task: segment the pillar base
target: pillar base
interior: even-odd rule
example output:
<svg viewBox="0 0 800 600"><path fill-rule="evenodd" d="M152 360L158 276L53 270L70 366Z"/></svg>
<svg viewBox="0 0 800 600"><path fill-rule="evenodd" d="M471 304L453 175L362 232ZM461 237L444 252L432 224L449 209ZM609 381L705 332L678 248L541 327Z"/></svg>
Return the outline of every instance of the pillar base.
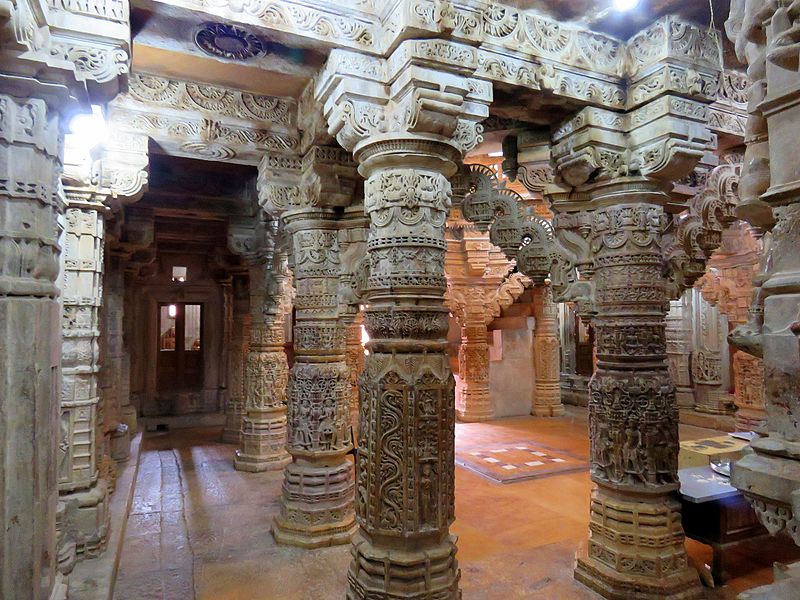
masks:
<svg viewBox="0 0 800 600"><path fill-rule="evenodd" d="M739 408L735 414L735 426L737 431L757 431L765 429L767 421L765 411Z"/></svg>
<svg viewBox="0 0 800 600"><path fill-rule="evenodd" d="M473 410L463 411L456 409L456 415L459 422L482 422L491 420L495 418L494 412L490 409L486 411Z"/></svg>
<svg viewBox="0 0 800 600"><path fill-rule="evenodd" d="M124 463L129 459L130 455L131 438L128 426L121 422L111 433L109 437L110 445L110 454L112 459L117 463Z"/></svg>
<svg viewBox="0 0 800 600"><path fill-rule="evenodd" d="M328 522L321 526L313 526L307 529L300 530L295 528L294 523L284 519L282 515L276 516L272 525L272 532L276 542L282 545L294 546L309 549L349 544L358 528L352 508L348 514L344 514L341 521L342 525L334 526ZM332 516L329 510L323 510L303 513L311 520L330 521Z"/></svg>
<svg viewBox="0 0 800 600"><path fill-rule="evenodd" d="M535 385L532 406L531 414L535 416L544 417L554 417L564 415L565 410L561 400L561 389L560 380L557 379L553 381L537 381Z"/></svg>
<svg viewBox="0 0 800 600"><path fill-rule="evenodd" d="M480 422L490 420L495 418L493 406L489 392L488 383L484 385L464 382L462 381L461 385L457 388L455 402L455 411L458 420L462 422Z"/></svg>
<svg viewBox="0 0 800 600"><path fill-rule="evenodd" d="M309 548L324 547L349 543L357 527L354 510L354 496L355 486L352 463L343 457L340 463L334 466L318 465L303 461L287 465L283 486L280 513L275 517L272 528L276 543Z"/></svg>
<svg viewBox="0 0 800 600"><path fill-rule="evenodd" d="M565 415L565 407L561 404L557 405L545 406L534 406L531 412L532 416L543 417L557 417Z"/></svg>
<svg viewBox="0 0 800 600"><path fill-rule="evenodd" d="M700 427L730 432L737 431L733 415L720 415L716 414L699 412L692 409L680 409L679 415L680 423Z"/></svg>
<svg viewBox="0 0 800 600"><path fill-rule="evenodd" d="M108 537L110 516L108 510L108 491L107 482L99 478L95 485L88 489L69 493L61 494L60 499L66 506L65 519L65 526L75 543L75 550L78 560L97 557L105 551Z"/></svg>
<svg viewBox="0 0 800 600"><path fill-rule="evenodd" d="M257 419L246 416L243 420L243 427L240 434L242 447L236 451L234 459L234 468L239 471L252 472L259 472L271 470L281 470L292 461L285 445L286 430L285 407L282 418L272 419Z"/></svg>
<svg viewBox="0 0 800 600"><path fill-rule="evenodd" d="M347 600L365 600L374 598L414 600L461 600L461 592L459 588L460 572L456 558L456 536L450 535L438 544L420 544L420 550L393 549L389 550L379 549L369 542L365 533L360 530L353 539L352 554L353 558L348 573Z"/></svg>
<svg viewBox="0 0 800 600"><path fill-rule="evenodd" d="M686 388L676 387L676 402L679 409L692 409L696 403L694 391L692 388Z"/></svg>
<svg viewBox="0 0 800 600"><path fill-rule="evenodd" d="M237 445L241 443L241 428L236 429L230 428L226 425L221 435L220 440L223 443L233 444L237 444Z"/></svg>
<svg viewBox="0 0 800 600"><path fill-rule="evenodd" d="M129 436L134 437L138 431L137 413L135 409L131 404L120 407L119 417L120 421L128 426Z"/></svg>
<svg viewBox="0 0 800 600"><path fill-rule="evenodd" d="M591 497L590 535L587 548L579 553L574 575L577 580L609 599L691 600L704 597L699 577L695 569L689 566L684 544L684 534L681 524L680 503L670 495L678 485L662 486L659 491L643 486L621 485L617 488L609 488L598 484Z"/></svg>
<svg viewBox="0 0 800 600"><path fill-rule="evenodd" d="M48 600L67 600L68 588L67 582L65 577L61 573L57 573L56 576L54 585Z"/></svg>
<svg viewBox="0 0 800 600"><path fill-rule="evenodd" d="M234 466L235 470L247 472L257 472L283 470L291 461L291 457L284 449L283 453L275 455L253 455L247 454L241 450L237 450L234 459Z"/></svg>
<svg viewBox="0 0 800 600"><path fill-rule="evenodd" d="M226 422L221 437L222 443L232 443L237 444L241 443L241 435L245 413L240 406L232 406L233 401L229 399L226 411Z"/></svg>
<svg viewBox="0 0 800 600"><path fill-rule="evenodd" d="M699 385L695 395L696 399L694 407L695 411L708 414L725 415L729 415L733 414L735 407L733 396L722 390L709 390L701 389Z"/></svg>
<svg viewBox="0 0 800 600"><path fill-rule="evenodd" d="M575 579L587 587L595 591L605 598L612 600L629 600L633 598L640 600L697 600L705 598L698 575L694 569L688 567L670 576L657 579L652 577L621 573L587 556L579 556L574 574Z"/></svg>

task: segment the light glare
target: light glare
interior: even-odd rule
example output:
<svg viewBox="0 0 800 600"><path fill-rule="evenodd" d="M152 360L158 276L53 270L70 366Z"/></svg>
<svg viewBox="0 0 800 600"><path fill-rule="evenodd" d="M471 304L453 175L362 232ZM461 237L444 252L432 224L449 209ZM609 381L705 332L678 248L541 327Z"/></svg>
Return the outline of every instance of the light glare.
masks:
<svg viewBox="0 0 800 600"><path fill-rule="evenodd" d="M613 5L614 9L620 12L624 12L629 11L637 7L639 3L639 0L613 0Z"/></svg>
<svg viewBox="0 0 800 600"><path fill-rule="evenodd" d="M103 114L102 108L97 105L92 105L92 114L77 114L70 120L70 132L74 141L82 148L90 150L107 139L108 135L108 129Z"/></svg>

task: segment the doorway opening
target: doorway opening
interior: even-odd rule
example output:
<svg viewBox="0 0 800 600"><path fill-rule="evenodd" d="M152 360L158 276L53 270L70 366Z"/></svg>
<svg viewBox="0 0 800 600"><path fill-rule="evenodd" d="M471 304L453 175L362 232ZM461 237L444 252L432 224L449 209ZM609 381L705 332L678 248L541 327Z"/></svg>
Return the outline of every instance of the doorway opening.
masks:
<svg viewBox="0 0 800 600"><path fill-rule="evenodd" d="M172 303L170 304L159 304L159 325L157 371L157 388L159 393L183 393L200 392L203 386L204 347L203 338L203 304Z"/></svg>

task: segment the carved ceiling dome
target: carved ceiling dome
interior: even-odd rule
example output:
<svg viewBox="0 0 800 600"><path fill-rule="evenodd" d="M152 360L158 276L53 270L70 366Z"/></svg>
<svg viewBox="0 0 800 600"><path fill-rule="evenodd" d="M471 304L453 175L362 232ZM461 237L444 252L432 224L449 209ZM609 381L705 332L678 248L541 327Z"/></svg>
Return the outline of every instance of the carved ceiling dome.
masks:
<svg viewBox="0 0 800 600"><path fill-rule="evenodd" d="M267 50L266 43L255 35L241 28L217 22L206 22L200 26L195 35L195 42L199 48L210 55L237 60L244 60L266 54Z"/></svg>

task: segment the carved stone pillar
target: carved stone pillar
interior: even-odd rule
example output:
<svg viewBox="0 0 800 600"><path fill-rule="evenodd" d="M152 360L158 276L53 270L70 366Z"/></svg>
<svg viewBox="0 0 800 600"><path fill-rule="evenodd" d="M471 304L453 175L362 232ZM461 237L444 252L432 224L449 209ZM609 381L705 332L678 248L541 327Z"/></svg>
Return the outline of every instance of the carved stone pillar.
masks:
<svg viewBox="0 0 800 600"><path fill-rule="evenodd" d="M578 557L575 578L609 598L702 598L696 572L687 564L677 491L678 411L674 385L668 372L665 321L670 298L679 293L684 272L670 271L686 265L686 260L671 261L672 234L669 193L674 178L682 176L702 154L709 139L704 108L698 103L666 96L623 116L586 109L557 129L554 151L561 176L571 191L555 196L554 209L558 214L556 228L583 221L592 263L580 273L590 276L595 290L591 310L596 342L597 367L589 385L589 424L591 443L591 477L597 487L592 493L588 549ZM700 249L692 245L692 257ZM676 132L692 132L684 137Z"/></svg>
<svg viewBox="0 0 800 600"><path fill-rule="evenodd" d="M58 476L61 499L67 506L65 527L75 542L78 555L94 557L104 550L109 526L108 500L109 474L101 475L100 463L104 456L104 417L110 420L114 415L103 414L99 393L99 314L102 292L104 229L104 214L103 197L89 190L65 186L67 200L63 249L64 267L62 283L62 329L63 335L62 356L61 432Z"/></svg>
<svg viewBox="0 0 800 600"><path fill-rule="evenodd" d="M365 324L371 340L361 380L361 420L357 472L356 511L360 529L353 541L353 558L348 575L347 599L386 598L460 598L455 539L448 531L454 517L454 384L446 352L448 310L443 305L444 290L445 226L451 198L450 178L464 154L479 141L476 123L486 117L491 86L462 74L478 66L475 50L440 40L403 41L388 60L333 50L316 89L317 97L323 99L329 129L346 149L352 150L365 181L364 208L370 219L368 247L369 270Z"/></svg>
<svg viewBox="0 0 800 600"><path fill-rule="evenodd" d="M250 273L250 298L249 303L251 318L249 345L245 366L244 385L246 415L242 419L241 446L233 458L236 470L254 472L282 469L292 460L286 449L287 429L286 388L288 380L288 364L284 349L285 289L285 256L274 249L274 224L267 223L252 230L235 230L233 248L242 248Z"/></svg>
<svg viewBox="0 0 800 600"><path fill-rule="evenodd" d="M738 326L747 324L749 317L749 309L753 294L755 277L758 287L762 283L758 265L762 247L759 241L762 235L744 222L740 222L724 231L722 245L709 261L709 268L704 276L695 286L708 301L717 305L721 313L727 317L728 325ZM763 367L761 359L741 351L735 351L734 347L723 342L720 347L734 352L730 377L734 387L734 402L736 407L735 428L740 431L760 430L766 422L763 391Z"/></svg>
<svg viewBox="0 0 800 600"><path fill-rule="evenodd" d="M101 397L105 403L109 398L114 405L116 422L125 424L128 428L127 436L123 436L123 447L116 447L116 441L112 446L112 456L119 459L127 459L130 439L136 433L137 423L136 410L130 405L130 357L125 344L124 333L124 272L117 258L109 250L106 244L106 269L103 275L103 306L101 310L102 327L101 334ZM113 442L114 432L111 432Z"/></svg>
<svg viewBox="0 0 800 600"><path fill-rule="evenodd" d="M225 410L226 420L222 435L222 441L228 443L240 443L244 415L246 414L245 403L245 388L244 384L246 359L248 355L249 325L250 318L246 283L243 277L234 277L231 290L232 312L232 318L227 378L228 396Z"/></svg>
<svg viewBox="0 0 800 600"><path fill-rule="evenodd" d="M600 590L607 597L622 597L619 589L648 598L665 597L684 598L701 597L696 574L687 564L679 503L671 494L678 488L677 471L678 435L678 414L674 388L667 370L665 336L666 285L662 275L661 236L666 218L662 206L633 202L594 211L592 241L596 249L594 274L597 315L595 319L598 365L589 387L590 432L592 451L592 479L598 486L592 494L588 555L579 558L575 575L581 582ZM639 182L641 199L659 191ZM632 200L637 197L629 190L626 196Z"/></svg>
<svg viewBox="0 0 800 600"><path fill-rule="evenodd" d="M722 347L724 336L721 331L721 323L719 307L704 300L699 293L695 292L693 302L695 330L695 341L691 365L692 377L695 388L695 411L713 414L730 414L733 410L732 396L723 388L722 359Z"/></svg>
<svg viewBox="0 0 800 600"><path fill-rule="evenodd" d="M533 401L532 414L538 416L559 416L564 414L564 407L561 402L560 373L560 345L558 335L558 306L553 302L552 291L549 285L541 285L534 288L534 296L533 307L535 322L533 346L534 346L535 394Z"/></svg>
<svg viewBox="0 0 800 600"><path fill-rule="evenodd" d="M339 320L345 336L345 360L347 365L350 384L350 416L354 444L358 438L358 432L360 416L359 403L359 380L363 370L365 357L362 336L362 328L364 321L362 306L367 264L366 249L369 221L364 212L363 202L359 201L345 208L343 217L340 218L339 243L341 268L339 286Z"/></svg>
<svg viewBox="0 0 800 600"><path fill-rule="evenodd" d="M694 409L695 401L690 369L690 360L693 346L692 341L692 290L686 290L679 299L670 301L670 309L666 317L666 347L669 373L676 388L676 401L679 409Z"/></svg>
<svg viewBox="0 0 800 600"><path fill-rule="evenodd" d="M456 414L459 420L465 422L476 422L494 418L494 407L490 396L488 326L494 318L515 301L524 290L529 281L521 282L519 275L506 277L514 265L490 242L487 233L479 231L454 209L449 216L446 229L447 252L445 258L445 267L448 288L445 300L447 306L461 328L461 342L458 355L458 380L456 388Z"/></svg>
<svg viewBox="0 0 800 600"><path fill-rule="evenodd" d="M359 418L359 397L358 382L364 366L364 347L362 341L363 312L359 311L349 319L341 319L345 335L345 360L348 370L350 385L350 424L355 436L358 434Z"/></svg>
<svg viewBox="0 0 800 600"><path fill-rule="evenodd" d="M56 566L56 545L55 532L59 447L61 440L58 399L60 352L60 329L56 284L59 252L57 218L64 208L58 192L61 148L60 115L43 100L8 95L4 79L0 77L0 196L0 339L3 343L0 359L0 453L0 497L3 501L0 511L0 553L4 560L0 572L0 597L28 600L65 597L66 588L60 584Z"/></svg>
<svg viewBox="0 0 800 600"><path fill-rule="evenodd" d="M747 128L754 134L745 139L748 145L742 179L759 183L753 202L767 205L776 220L769 243L765 235L765 271L753 308L753 320L733 332L731 339L742 350L763 358L768 436L753 440L747 453L733 467L731 481L751 502L763 525L773 534L785 529L800 546L800 365L800 232L800 181L796 143L800 130L800 50L797 43L800 18L796 3L740 1L732 2L730 20L726 23L740 59L747 59L753 83L749 91L751 112ZM796 577L759 589L763 597L792 597L800 584ZM744 215L752 225L765 227L749 215Z"/></svg>
<svg viewBox="0 0 800 600"><path fill-rule="evenodd" d="M466 422L472 422L488 420L495 416L489 393L489 347L487 341L488 332L484 319L484 307L480 306L481 310L477 315L468 313L464 318L461 328L461 343L458 354L459 370L461 385L456 401L456 410L459 420Z"/></svg>
<svg viewBox="0 0 800 600"><path fill-rule="evenodd" d="M103 394L109 394L114 398L117 409L117 419L128 427L128 446L131 437L138 431L137 408L132 404L131 389L131 356L128 337L125 332L131 327L125 313L127 292L126 283L130 275L130 261L135 253L152 245L155 234L151 220L146 230L131 231L131 221L127 221L123 231L124 206L134 203L140 199L147 187L149 161L147 135L124 134L112 128L102 150L100 165L102 188L109 191L107 202L114 213L105 223L106 243L106 271L104 275L104 306L100 308L104 327L101 339L101 354L102 358L101 381L103 385Z"/></svg>
<svg viewBox="0 0 800 600"><path fill-rule="evenodd" d="M338 294L340 271L338 228L333 209L306 208L284 213L283 218L292 241L291 264L295 279L295 289L294 365L291 370L288 389L289 423L288 447L293 459L285 470L280 512L273 522L273 534L277 542L310 548L348 543L356 526L353 505L354 484L353 467L346 454L352 449L350 422L350 385L345 356L344 330L338 319Z"/></svg>

